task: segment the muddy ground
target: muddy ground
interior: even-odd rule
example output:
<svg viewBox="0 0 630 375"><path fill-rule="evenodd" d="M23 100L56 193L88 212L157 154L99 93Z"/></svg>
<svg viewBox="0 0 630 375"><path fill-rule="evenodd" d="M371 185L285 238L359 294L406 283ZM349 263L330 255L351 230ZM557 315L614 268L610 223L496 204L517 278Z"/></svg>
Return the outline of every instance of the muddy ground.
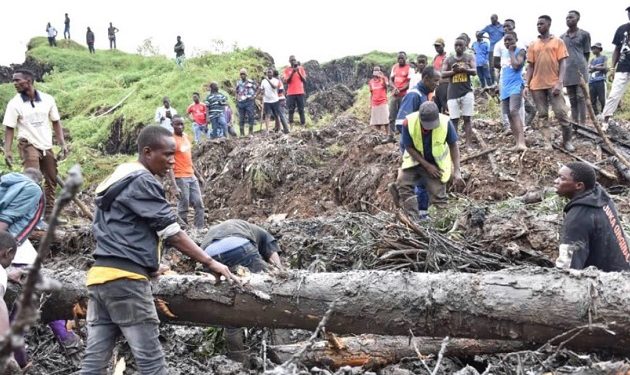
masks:
<svg viewBox="0 0 630 375"><path fill-rule="evenodd" d="M527 264L550 267L555 259L564 202L551 189L559 166L575 159L563 152L543 150L539 133L530 127L526 133L529 149L524 152L511 152L512 136L503 133L500 122L492 120L475 120L474 127L490 148L498 148L492 155L496 166L494 171L487 155L469 159L461 164L467 188L457 191L450 187L449 210L430 212L432 220L425 235L413 233L395 217L396 209L386 187L395 179L400 160L398 144L381 142L382 136L354 117L339 114L328 126L305 129L295 126L290 134L259 134L254 137L206 141L194 149L194 158L207 183L203 188L207 223L239 217L263 225L278 238L284 251L283 257L290 266L318 272L357 269L383 269L434 272L448 270L471 272ZM250 371L220 355L223 350L220 330L200 327L174 327L164 325L161 331L172 374L234 374L257 373L274 365L263 361L261 341L270 340L268 330L251 330L252 361ZM446 358L442 363L443 373L453 373L469 365L482 372L490 364L496 365L495 374L516 374L519 366L538 374L553 368L567 371L612 358L604 356L581 356L563 352L553 357L553 365L542 368L537 354L517 356L488 356L476 358ZM73 219L61 234L47 267L62 268L69 264L82 269L90 268L93 243L87 221L80 218L78 209L71 205L65 215ZM71 373L75 368L62 354L47 328L33 328L28 336L29 350L35 360L29 374ZM575 153L614 175L615 170L591 140L577 138ZM612 180L599 175L601 183L610 188L626 223L630 210L628 194L623 179ZM419 360L411 359L385 369L373 369L383 374L428 373ZM447 262L431 256L391 257L391 250L433 247L446 256ZM178 272L195 272L195 264L170 251L165 260ZM119 354L127 359L128 369L125 374L135 374L128 349L123 345L118 347ZM472 149L462 148L462 160L480 152L482 147L477 142ZM326 370L311 369L309 373L327 374ZM426 362L432 369L435 362L433 357ZM88 193L81 199L92 204ZM586 369L582 374L601 373ZM356 369L338 373L360 373ZM199 240L203 233L194 233Z"/></svg>

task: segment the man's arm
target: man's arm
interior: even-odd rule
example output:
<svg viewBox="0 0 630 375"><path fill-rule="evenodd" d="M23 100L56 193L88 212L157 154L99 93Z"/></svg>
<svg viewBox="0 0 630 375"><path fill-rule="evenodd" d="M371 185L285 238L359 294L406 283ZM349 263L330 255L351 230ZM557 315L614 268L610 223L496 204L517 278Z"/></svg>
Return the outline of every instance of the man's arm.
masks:
<svg viewBox="0 0 630 375"><path fill-rule="evenodd" d="M2 292L2 298L0 301L0 337L4 336L9 332L10 328L8 309L4 300L4 287L0 287L1 288L3 289Z"/></svg>
<svg viewBox="0 0 630 375"><path fill-rule="evenodd" d="M205 185L205 180L204 180L202 175L194 165L193 163L193 170L194 174L198 181L200 185L201 186Z"/></svg>
<svg viewBox="0 0 630 375"><path fill-rule="evenodd" d="M452 77L455 73L451 68L449 61L449 58L445 58L442 64L441 70L442 72L442 78L448 78Z"/></svg>
<svg viewBox="0 0 630 375"><path fill-rule="evenodd" d="M4 146L5 162L8 168L12 168L13 162L12 150L12 146L14 135L14 128L7 126L5 126Z"/></svg>
<svg viewBox="0 0 630 375"><path fill-rule="evenodd" d="M582 42L582 46L584 53L585 61L588 62L590 58L590 54L591 40L590 33L586 32ZM588 79L587 77L582 77L587 81L588 83Z"/></svg>
<svg viewBox="0 0 630 375"><path fill-rule="evenodd" d="M449 148L451 160L453 165L453 175L455 179L461 179L460 160L460 153L458 144L456 142L452 144L449 144Z"/></svg>
<svg viewBox="0 0 630 375"><path fill-rule="evenodd" d="M617 66L620 56L621 44L617 45L616 46L612 55L612 64L613 72L616 68L616 64Z"/></svg>
<svg viewBox="0 0 630 375"><path fill-rule="evenodd" d="M563 87L563 83L566 72L566 58L562 58L559 62L559 79L553 89L553 95L559 95L562 90Z"/></svg>
<svg viewBox="0 0 630 375"><path fill-rule="evenodd" d="M299 76L302 82L305 83L306 81L306 74L303 68L301 66L299 67L298 68L297 73Z"/></svg>
<svg viewBox="0 0 630 375"><path fill-rule="evenodd" d="M61 149L62 154L60 160L62 160L66 158L68 153L68 149L65 140L63 132L63 129L59 120L55 121L53 121L53 127L57 141Z"/></svg>
<svg viewBox="0 0 630 375"><path fill-rule="evenodd" d="M156 111L155 116L155 121L159 123L161 123L164 118L161 114L160 108L159 107Z"/></svg>
<svg viewBox="0 0 630 375"><path fill-rule="evenodd" d="M525 52L524 50L520 50L518 54L515 54L515 50L510 49L509 51L510 57L510 62L513 69L518 70L522 65L524 61L525 57Z"/></svg>
<svg viewBox="0 0 630 375"><path fill-rule="evenodd" d="M473 75L473 76L477 74L476 69L476 62L474 57L472 56L470 56L469 60L468 58L467 68L465 68L465 72L469 75Z"/></svg>
<svg viewBox="0 0 630 375"><path fill-rule="evenodd" d="M172 195L179 199L181 198L181 191L178 186L176 182L176 177L175 179L174 173L172 169L170 169L167 174L168 178L169 183L170 182L171 186L170 190Z"/></svg>
<svg viewBox="0 0 630 375"><path fill-rule="evenodd" d="M281 269L285 268L284 267L279 256L277 252L273 252L270 256L268 261L273 265Z"/></svg>

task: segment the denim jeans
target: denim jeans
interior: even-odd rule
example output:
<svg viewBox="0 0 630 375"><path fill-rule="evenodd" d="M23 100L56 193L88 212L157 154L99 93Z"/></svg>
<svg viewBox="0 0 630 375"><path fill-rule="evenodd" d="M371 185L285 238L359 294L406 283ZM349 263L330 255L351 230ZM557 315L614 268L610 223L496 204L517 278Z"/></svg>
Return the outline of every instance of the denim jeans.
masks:
<svg viewBox="0 0 630 375"><path fill-rule="evenodd" d="M245 133L244 127L246 120L249 125L249 134L252 134L255 120L255 106L254 99L247 99L237 103L238 110L239 114L239 125L240 135L244 137Z"/></svg>
<svg viewBox="0 0 630 375"><path fill-rule="evenodd" d="M240 265L247 268L254 273L258 273L267 270L267 264L258 251L257 247L253 243L248 243L231 251L230 251L216 255L213 258L231 268L233 268Z"/></svg>
<svg viewBox="0 0 630 375"><path fill-rule="evenodd" d="M194 220L194 224L195 228L200 229L204 227L204 210L199 183L195 177L187 177L183 178L176 178L176 183L181 192L181 195L178 204L178 215L185 223L189 223L187 219L188 215L189 206L192 205L195 211Z"/></svg>
<svg viewBox="0 0 630 375"><path fill-rule="evenodd" d="M286 104L288 108L288 120L289 124L293 124L294 115L296 108L298 112L300 120L300 123L303 127L305 124L305 94L298 94L296 95L286 95Z"/></svg>
<svg viewBox="0 0 630 375"><path fill-rule="evenodd" d="M211 138L227 137L228 132L227 125L224 114L220 114L219 116L210 119L211 124L212 128L210 135Z"/></svg>
<svg viewBox="0 0 630 375"><path fill-rule="evenodd" d="M193 127L194 139L196 143L200 143L202 135L204 135L208 138L208 129L207 124L198 124L194 122L193 123Z"/></svg>
<svg viewBox="0 0 630 375"><path fill-rule="evenodd" d="M121 332L128 342L140 373L163 375L167 374L166 364L159 338L159 322L149 282L140 280L120 279L101 284L88 286L88 311L87 315L88 329L88 335L87 344L80 374L106 374L117 337Z"/></svg>
<svg viewBox="0 0 630 375"><path fill-rule="evenodd" d="M477 74L480 81L481 87L484 88L487 86L491 86L492 84L492 79L490 73L489 67L486 65L476 66L477 72Z"/></svg>

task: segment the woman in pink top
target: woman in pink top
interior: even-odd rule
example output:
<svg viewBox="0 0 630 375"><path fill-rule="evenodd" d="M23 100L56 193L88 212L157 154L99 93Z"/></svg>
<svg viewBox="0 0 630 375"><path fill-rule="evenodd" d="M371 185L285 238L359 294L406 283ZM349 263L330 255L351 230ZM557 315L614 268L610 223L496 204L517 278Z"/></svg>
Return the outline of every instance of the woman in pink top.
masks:
<svg viewBox="0 0 630 375"><path fill-rule="evenodd" d="M387 94L388 81L385 75L381 71L380 66L375 66L373 69L373 75L368 84L371 95L371 110L370 125L374 125L377 129L382 129L386 135L388 133L389 113Z"/></svg>

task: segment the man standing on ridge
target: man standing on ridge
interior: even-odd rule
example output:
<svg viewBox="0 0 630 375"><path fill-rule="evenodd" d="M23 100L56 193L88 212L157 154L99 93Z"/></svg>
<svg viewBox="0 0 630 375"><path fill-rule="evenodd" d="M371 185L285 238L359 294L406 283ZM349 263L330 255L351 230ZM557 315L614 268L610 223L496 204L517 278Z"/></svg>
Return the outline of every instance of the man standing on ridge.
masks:
<svg viewBox="0 0 630 375"><path fill-rule="evenodd" d="M249 123L249 135L252 135L254 131L255 115L255 99L257 91L257 86L255 82L247 77L247 70L243 68L240 71L240 78L236 83L236 88L237 106L239 114L239 126L240 136L245 136L245 123Z"/></svg>
<svg viewBox="0 0 630 375"><path fill-rule="evenodd" d="M162 250L165 242L204 266L218 278L223 276L229 281L237 280L226 266L214 260L202 251L178 225L177 218L165 196L163 188L155 176L165 177L174 164L176 144L172 134L166 129L156 126L146 126L138 135L138 161L119 165L112 174L97 187L95 202L97 206L93 223L93 230L96 246L93 254L95 262L87 274L86 281L88 292L88 331L87 344L80 374L88 375L105 373L109 365L115 343L121 333L126 338L140 373L163 375L167 374L166 362L159 338L159 322L149 280L159 271Z"/></svg>
<svg viewBox="0 0 630 375"><path fill-rule="evenodd" d="M370 125L375 127L377 131L383 130L386 136L388 134L389 118L387 95L388 81L386 76L382 72L380 66L373 66L372 78L368 82L368 88L370 92L370 102L371 106L370 121Z"/></svg>
<svg viewBox="0 0 630 375"><path fill-rule="evenodd" d="M58 144L61 149L59 160L64 160L69 152L65 141L59 113L55 100L52 96L38 90L34 86L34 74L28 70L18 69L13 75L13 83L18 94L9 101L6 108L3 123L5 127L5 161L8 167L12 167L13 161L12 148L15 131L17 128L18 148L24 169L33 168L40 170L44 177L44 187L46 203L45 216L47 219L53 209L57 184L57 159L52 149L53 145L52 139L53 131Z"/></svg>
<svg viewBox="0 0 630 375"><path fill-rule="evenodd" d="M601 43L595 43L591 48L594 57L589 64L589 94L594 112L597 116L603 109L606 102L606 75L608 71L608 67L607 56L602 54L603 49Z"/></svg>
<svg viewBox="0 0 630 375"><path fill-rule="evenodd" d="M269 133L269 121L272 116L276 119L279 119L282 125L283 133L289 133L289 129L284 114L281 110L280 105L280 101L278 93L281 82L273 76L274 72L274 68L267 68L266 75L262 80L259 89L263 96L263 113L265 125L265 130Z"/></svg>
<svg viewBox="0 0 630 375"><path fill-rule="evenodd" d="M183 41L181 40L181 36L177 36L176 41L177 39L174 49L176 56L175 60L177 65L182 68L185 58L185 47Z"/></svg>
<svg viewBox="0 0 630 375"><path fill-rule="evenodd" d="M95 51L94 47L95 37L93 31L89 28L91 27L87 27L86 38L86 42L88 46L89 52L93 54Z"/></svg>
<svg viewBox="0 0 630 375"><path fill-rule="evenodd" d="M538 18L537 27L539 34L538 39L531 43L527 51L527 58L528 66L526 75L524 96L530 91L538 112L538 116L546 150L552 150L551 130L549 122L549 105L553 109L555 117L558 121L562 129L562 144L566 151L574 151L574 147L571 142L572 134L563 92L563 84L566 71L566 60L568 52L563 41L550 33L551 18L545 14Z"/></svg>
<svg viewBox="0 0 630 375"><path fill-rule="evenodd" d="M110 45L110 49L116 49L116 35L119 31L119 29L113 26L111 21L108 28L108 36Z"/></svg>
<svg viewBox="0 0 630 375"><path fill-rule="evenodd" d="M67 12L66 14L65 12L64 27L64 39L70 39L70 19Z"/></svg>
<svg viewBox="0 0 630 375"><path fill-rule="evenodd" d="M476 36L476 41L473 43L472 48L475 53L476 64L477 74L482 88L485 88L487 86L492 86L492 80L490 76L490 69L492 69L489 65L488 57L489 53L489 44L483 39L484 37L483 33L477 31Z"/></svg>
<svg viewBox="0 0 630 375"><path fill-rule="evenodd" d="M49 45L51 47L55 47L57 46L56 42L57 30L49 22L47 25L46 29Z"/></svg>
<svg viewBox="0 0 630 375"><path fill-rule="evenodd" d="M497 43L503 38L504 32L503 25L498 21L498 17L496 14L492 14L490 19L491 23L479 31L488 34L490 43L488 60L492 63L494 60L494 48ZM493 85L496 81L494 69L492 68L490 71L492 82Z"/></svg>
<svg viewBox="0 0 630 375"><path fill-rule="evenodd" d="M389 104L389 133L388 140L393 141L396 130L395 125L397 116L402 99L406 94L409 87L411 68L409 64L407 64L407 54L403 51L399 51L397 58L397 63L394 64L391 69L389 82L391 93Z"/></svg>
<svg viewBox="0 0 630 375"><path fill-rule="evenodd" d="M293 125L293 118L296 107L298 111L301 125L305 126L306 122L305 117L305 92L304 85L306 81L306 71L292 54L289 58L289 66L284 69L283 74L283 81L286 86L286 102L288 109L288 121L289 125Z"/></svg>
<svg viewBox="0 0 630 375"><path fill-rule="evenodd" d="M571 107L571 115L573 122L583 125L586 123L586 97L580 86L581 81L587 82L588 73L587 69L590 56L591 39L589 33L577 27L580 17L580 13L575 10L571 10L566 17L566 23L569 29L560 37L564 42L569 54L566 60L566 73L564 79L564 87L566 88Z"/></svg>

